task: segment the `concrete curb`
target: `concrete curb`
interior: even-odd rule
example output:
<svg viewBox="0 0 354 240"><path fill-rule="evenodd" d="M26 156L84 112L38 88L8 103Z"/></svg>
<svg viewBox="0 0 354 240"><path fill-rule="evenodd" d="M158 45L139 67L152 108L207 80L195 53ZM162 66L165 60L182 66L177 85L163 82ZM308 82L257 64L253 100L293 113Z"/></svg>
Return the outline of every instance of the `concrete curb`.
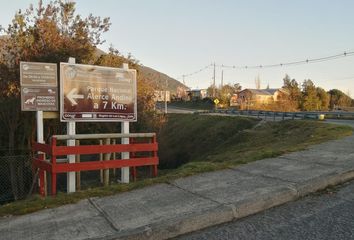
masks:
<svg viewBox="0 0 354 240"><path fill-rule="evenodd" d="M152 239L167 239L198 230L220 224L234 220L234 211L231 206L219 205L219 206L202 211L197 213L184 215L184 216L169 219L169 220L156 223L139 228L123 231L113 235L97 239L112 240L125 239L129 240Z"/></svg>
<svg viewBox="0 0 354 240"><path fill-rule="evenodd" d="M134 229L123 231L113 235L94 239L109 240L118 240L125 239L132 240L145 239L149 240L154 239L167 239L195 231L246 217L263 211L298 199L304 196L326 188L332 186L346 182L350 180L354 179L354 169L335 173L320 177L303 183L289 185L288 191L282 191L269 197L258 198L251 202L244 202L236 204L222 204L216 207L208 209L204 211L192 214L188 214L181 217L175 218Z"/></svg>

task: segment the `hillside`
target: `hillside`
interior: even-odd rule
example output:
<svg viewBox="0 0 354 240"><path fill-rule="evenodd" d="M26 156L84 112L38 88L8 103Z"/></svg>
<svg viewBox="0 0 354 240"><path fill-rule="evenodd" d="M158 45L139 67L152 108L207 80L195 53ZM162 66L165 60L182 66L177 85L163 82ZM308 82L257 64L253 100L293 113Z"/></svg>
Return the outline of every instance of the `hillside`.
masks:
<svg viewBox="0 0 354 240"><path fill-rule="evenodd" d="M183 84L175 79L172 78L165 74L148 67L140 65L138 70L143 77L149 80L154 84L155 84L157 89L155 90L165 90L166 82L167 79L167 85L168 85L167 89L172 93L170 94L176 94L178 88L184 89L185 90L189 88ZM95 56L98 57L107 53L98 48L96 48ZM0 42L2 39L6 39L7 35L0 35Z"/></svg>
<svg viewBox="0 0 354 240"><path fill-rule="evenodd" d="M156 85L158 90L165 90L166 82L167 79L167 88L171 93L172 94L176 94L177 90L177 88L188 89L188 87L183 84L175 79L172 78L165 74L148 67L139 65L139 70L143 77L148 79L152 81L157 84Z"/></svg>
<svg viewBox="0 0 354 240"><path fill-rule="evenodd" d="M188 89L188 87L183 84L175 79L172 78L165 74L153 69L152 68L141 65L140 64L137 70L139 71L143 78L147 79L156 85L156 90L165 90L166 82L167 79L167 88L171 93L172 94L176 94L178 88L184 89ZM106 53L100 49L96 48L96 57L98 57Z"/></svg>

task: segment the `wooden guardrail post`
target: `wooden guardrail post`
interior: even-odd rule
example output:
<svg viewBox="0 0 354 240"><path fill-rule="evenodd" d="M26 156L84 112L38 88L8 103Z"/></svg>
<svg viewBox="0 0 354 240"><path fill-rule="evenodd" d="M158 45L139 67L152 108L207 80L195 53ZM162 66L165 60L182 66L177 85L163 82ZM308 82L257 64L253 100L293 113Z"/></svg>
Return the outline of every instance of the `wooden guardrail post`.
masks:
<svg viewBox="0 0 354 240"><path fill-rule="evenodd" d="M108 186L109 184L109 169L104 169L104 186ZM109 161L110 159L111 153L104 153L104 161ZM108 139L105 139L105 145L110 145L110 138L106 138Z"/></svg>
<svg viewBox="0 0 354 240"><path fill-rule="evenodd" d="M101 168L100 173L100 183L103 184L104 180L103 171ZM103 153L100 153L99 156L99 160L102 161L103 161ZM103 145L103 141L101 138L99 141L99 145Z"/></svg>
<svg viewBox="0 0 354 240"><path fill-rule="evenodd" d="M113 152L112 155L112 159L114 160L118 159L116 157L116 152ZM114 168L113 171L113 177L116 178L116 168ZM116 145L116 139L112 139L112 144L115 145Z"/></svg>
<svg viewBox="0 0 354 240"><path fill-rule="evenodd" d="M76 190L79 190L77 191L81 190L81 172L79 171L77 172L76 173ZM81 158L79 154L75 156L75 161L76 163L80 163L81 162ZM76 146L80 146L80 141L78 140L76 140L75 143Z"/></svg>
<svg viewBox="0 0 354 240"><path fill-rule="evenodd" d="M57 140L56 138L52 138L51 141L51 151L52 153L51 157L52 171L53 169L51 176L51 193L52 195L56 195L57 190L56 187L57 181L56 164L57 156L53 154L53 151L57 144Z"/></svg>

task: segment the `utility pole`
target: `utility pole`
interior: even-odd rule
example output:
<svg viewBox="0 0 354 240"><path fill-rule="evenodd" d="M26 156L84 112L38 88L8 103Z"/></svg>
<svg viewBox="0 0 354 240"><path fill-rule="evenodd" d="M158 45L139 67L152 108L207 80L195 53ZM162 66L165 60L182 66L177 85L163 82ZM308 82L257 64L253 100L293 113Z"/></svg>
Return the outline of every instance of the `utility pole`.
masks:
<svg viewBox="0 0 354 240"><path fill-rule="evenodd" d="M213 68L213 98L215 98L216 93L215 78L215 63L214 61Z"/></svg>
<svg viewBox="0 0 354 240"><path fill-rule="evenodd" d="M167 90L168 84L167 79L166 77L165 84L165 114L169 113L168 112L167 105Z"/></svg>
<svg viewBox="0 0 354 240"><path fill-rule="evenodd" d="M222 69L221 76L221 87L223 87L223 71Z"/></svg>
<svg viewBox="0 0 354 240"><path fill-rule="evenodd" d="M185 75L182 75L183 81L184 86L185 84Z"/></svg>

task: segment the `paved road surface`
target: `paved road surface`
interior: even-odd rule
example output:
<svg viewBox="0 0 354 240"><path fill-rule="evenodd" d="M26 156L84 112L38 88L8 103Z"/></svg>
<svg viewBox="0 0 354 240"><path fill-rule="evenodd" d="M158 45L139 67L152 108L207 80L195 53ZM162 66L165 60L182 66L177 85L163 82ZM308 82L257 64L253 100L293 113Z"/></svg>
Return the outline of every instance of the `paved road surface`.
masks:
<svg viewBox="0 0 354 240"><path fill-rule="evenodd" d="M170 113L188 114L193 114L193 113L198 110L193 109L181 108L173 106L168 105L167 112ZM157 103L156 105L156 109L162 112L165 112L165 105L162 103Z"/></svg>
<svg viewBox="0 0 354 240"><path fill-rule="evenodd" d="M342 125L346 125L350 126L354 128L354 120L342 120L330 119L326 119L325 122L336 124Z"/></svg>
<svg viewBox="0 0 354 240"><path fill-rule="evenodd" d="M177 238L179 240L195 240L206 239L210 240L217 239L245 239L249 240L256 239L270 239L274 240L279 239L297 239L301 240L310 239L334 239L338 240L345 239L354 239L354 180L339 187L306 197L300 200L286 204L240 220L214 227Z"/></svg>

